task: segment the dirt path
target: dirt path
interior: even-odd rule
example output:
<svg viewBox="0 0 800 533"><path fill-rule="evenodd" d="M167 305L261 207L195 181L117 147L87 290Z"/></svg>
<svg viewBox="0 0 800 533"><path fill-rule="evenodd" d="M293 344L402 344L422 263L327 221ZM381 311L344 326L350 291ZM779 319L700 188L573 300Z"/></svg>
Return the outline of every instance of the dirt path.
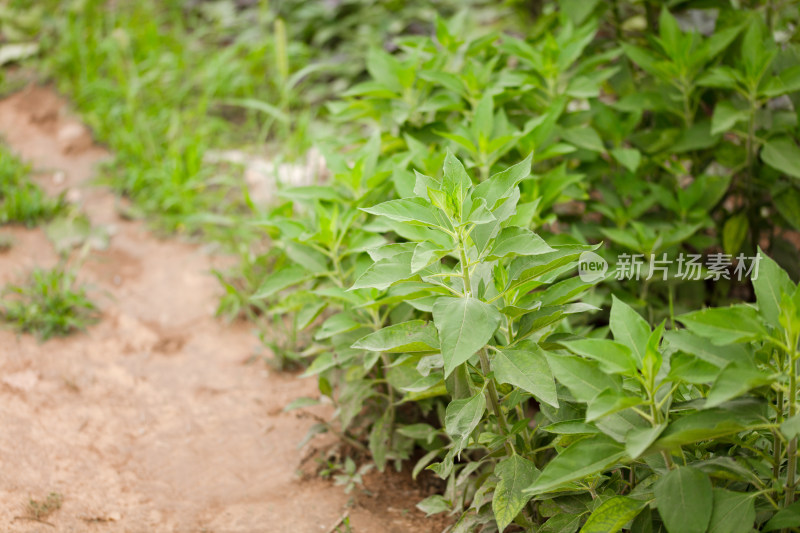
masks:
<svg viewBox="0 0 800 533"><path fill-rule="evenodd" d="M103 320L86 333L38 344L34 338L0 330L0 531L85 532L91 531L162 532L175 531L328 533L343 513L349 513L355 533L437 531L413 506L423 496L396 476L371 477L367 485L372 494L350 509L342 489L319 479L301 479L296 472L304 453L296 448L312 421L281 410L293 398L314 393L315 383L268 371L262 363L245 364L259 342L246 325L226 326L212 317L220 291L208 272L214 259L199 246L155 238L141 223L119 219L112 193L87 184L96 163L109 155L92 143L90 133L67 114L63 100L47 89L31 87L0 102L0 136L39 172L38 181L53 193L66 189L95 223L113 231L109 249L92 253L80 274L93 287L103 310ZM19 279L28 269L55 265L56 255L42 230L0 228L15 239L13 250L0 256L0 286ZM51 525L21 519L29 497L41 499L51 491L63 494L63 507L47 518Z"/></svg>

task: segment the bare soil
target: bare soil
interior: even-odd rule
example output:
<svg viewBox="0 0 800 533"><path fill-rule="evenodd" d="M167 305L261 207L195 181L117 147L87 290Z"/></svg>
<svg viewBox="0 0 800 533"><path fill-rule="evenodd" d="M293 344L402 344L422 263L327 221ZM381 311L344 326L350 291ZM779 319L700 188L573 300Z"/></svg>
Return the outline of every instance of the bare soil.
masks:
<svg viewBox="0 0 800 533"><path fill-rule="evenodd" d="M96 165L110 154L93 142L90 131L69 115L65 101L48 88L32 86L0 102L0 134L18 154L33 165L39 183L54 194L64 191L99 226L106 226L112 236L107 250L92 252L79 274L102 309L102 320L86 332L39 344L33 337L0 329L0 532L302 532L329 533L343 516L349 516L354 532L436 532L442 523L427 520L413 505L427 495L404 474L370 475L367 480L368 494L360 494L352 506L341 488L314 476L297 474L307 451L296 447L314 420L282 410L293 398L315 394L315 382L277 373L251 357L259 342L246 323L227 325L212 317L221 291L208 271L221 261L202 246L155 237L143 224L119 217L119 201L111 192L90 183ZM0 256L0 286L19 280L34 267L53 267L58 256L42 230L3 227L0 232L14 237L14 248ZM63 495L63 506L39 522L24 518L29 498L43 501L51 491Z"/></svg>

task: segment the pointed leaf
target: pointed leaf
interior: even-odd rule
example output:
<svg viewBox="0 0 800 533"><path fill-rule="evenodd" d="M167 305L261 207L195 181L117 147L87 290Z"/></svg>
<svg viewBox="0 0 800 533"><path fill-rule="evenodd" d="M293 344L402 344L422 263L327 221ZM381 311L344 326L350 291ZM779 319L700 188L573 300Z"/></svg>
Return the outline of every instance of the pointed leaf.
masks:
<svg viewBox="0 0 800 533"><path fill-rule="evenodd" d="M580 533L618 533L629 522L634 519L645 506L648 502L624 496L614 496L604 502L594 510L580 531Z"/></svg>
<svg viewBox="0 0 800 533"><path fill-rule="evenodd" d="M601 371L597 365L579 357L559 355L549 352L545 352L549 365L558 381L568 388L574 397L580 401L588 403L602 391L608 389L616 389L620 387L619 380Z"/></svg>
<svg viewBox="0 0 800 533"><path fill-rule="evenodd" d="M713 510L708 528L708 533L750 533L753 529L756 520L755 503L755 495L751 493L742 493L729 491L721 488L714 488L713 493Z"/></svg>
<svg viewBox="0 0 800 533"><path fill-rule="evenodd" d="M722 308L708 308L682 315L676 318L685 325L692 332L710 339L713 344L721 345L753 341L764 337L768 334L760 321L757 310L749 305L741 304Z"/></svg>
<svg viewBox="0 0 800 533"><path fill-rule="evenodd" d="M498 382L511 384L534 395L536 399L558 408L558 403L555 382L546 358L540 348L533 344L529 344L523 349L506 349L496 352L491 361L492 369Z"/></svg>
<svg viewBox="0 0 800 533"><path fill-rule="evenodd" d="M612 156L624 167L634 174L639 167L641 160L641 154L638 149L628 148L616 148L611 151Z"/></svg>
<svg viewBox="0 0 800 533"><path fill-rule="evenodd" d="M633 375L636 371L637 365L630 348L622 343L605 339L576 339L578 340L564 341L560 342L575 353L594 360L598 362L601 369L607 372L628 375Z"/></svg>
<svg viewBox="0 0 800 533"><path fill-rule="evenodd" d="M457 455L467 446L470 436L475 429L482 418L486 405L484 394L480 391L472 397L458 400L454 400L449 403L446 409L445 420L445 429L447 434L453 441L454 446L453 451Z"/></svg>
<svg viewBox="0 0 800 533"><path fill-rule="evenodd" d="M492 337L500 322L501 316L496 308L477 299L471 297L461 298L439 297L434 304L432 311L435 325L438 330L442 356L444 360L445 378L459 365L466 361L479 350L483 348Z"/></svg>
<svg viewBox="0 0 800 533"><path fill-rule="evenodd" d="M531 461L514 454L510 457L498 463L495 469L495 474L499 479L492 501L492 507L499 531L502 533L505 529L522 510L531 497L522 491L532 484L539 473Z"/></svg>
<svg viewBox="0 0 800 533"><path fill-rule="evenodd" d="M279 291L301 282L308 278L309 274L301 268L286 268L273 273L267 277L256 292L249 299L256 300L267 298Z"/></svg>
<svg viewBox="0 0 800 533"><path fill-rule="evenodd" d="M389 258L381 259L366 269L349 290L354 290L364 288L376 288L380 290L385 290L395 282L406 279L412 276L411 263L413 252L404 252Z"/></svg>
<svg viewBox="0 0 800 533"><path fill-rule="evenodd" d="M498 259L512 255L525 256L537 255L556 251L540 237L526 228L514 227L509 227L503 229L496 238L489 254L486 258L488 260Z"/></svg>
<svg viewBox="0 0 800 533"><path fill-rule="evenodd" d="M634 356L640 364L643 361L647 344L651 333L651 330L647 322L635 311L629 306L612 295L612 303L610 315L610 328L613 333L615 341L623 343L631 349Z"/></svg>
<svg viewBox="0 0 800 533"><path fill-rule="evenodd" d="M800 149L792 139L788 137L779 137L781 138L772 139L767 142L761 152L761 159L769 166L785 174L794 178L800 179Z"/></svg>
<svg viewBox="0 0 800 533"><path fill-rule="evenodd" d="M361 338L353 344L351 348L378 352L397 353L425 352L436 351L439 345L436 331L432 324L422 320L414 320L389 326Z"/></svg>
<svg viewBox="0 0 800 533"><path fill-rule="evenodd" d="M769 324L776 328L780 329L781 299L783 294L789 294L794 292L794 285L786 272L759 248L758 252L761 258L758 265L759 275L752 282L756 295L759 311Z"/></svg>
<svg viewBox="0 0 800 533"><path fill-rule="evenodd" d="M625 454L623 446L604 435L596 435L573 443L548 463L534 484L524 491L533 495L545 493L571 482L576 481L603 471L617 462Z"/></svg>
<svg viewBox="0 0 800 533"><path fill-rule="evenodd" d="M691 467L680 466L670 471L655 484L654 491L656 498L656 505L669 533L704 533L711 519L713 500L712 485L707 475Z"/></svg>

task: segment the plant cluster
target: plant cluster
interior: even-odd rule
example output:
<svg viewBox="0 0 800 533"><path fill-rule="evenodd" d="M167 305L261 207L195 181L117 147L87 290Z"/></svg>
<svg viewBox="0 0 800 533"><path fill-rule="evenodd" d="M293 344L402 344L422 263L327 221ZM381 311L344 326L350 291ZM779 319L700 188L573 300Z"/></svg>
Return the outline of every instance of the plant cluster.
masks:
<svg viewBox="0 0 800 533"><path fill-rule="evenodd" d="M30 168L24 164L3 145L0 145L0 224L21 224L28 227L32 227L51 219L60 213L64 212L67 206L65 199L61 197L55 199L47 197L40 187L30 179Z"/></svg>
<svg viewBox="0 0 800 533"><path fill-rule="evenodd" d="M313 425L311 433L331 431L355 448L367 449L379 470L409 462L416 477L425 468L444 479L445 491L420 503L425 512L453 514L453 531L745 532L800 529L800 506L796 503L800 308L798 233L800 218L798 111L800 107L800 15L791 1L706 2L531 0L459 11L445 1L436 17L425 3L351 0L336 4L285 1L250 8L227 2L193 4L138 2L111 11L93 0L70 9L50 39L48 66L95 130L118 154L112 181L146 213L159 213L170 228L217 225L243 259L239 277L218 274L227 291L220 311L259 320L272 316L274 329L288 332L272 346L318 381L320 398L300 400L294 408L325 400L335 407L333 419ZM287 153L301 153L313 142L326 155L327 182L283 189L273 206L257 207L223 167L204 163L205 152L226 142L285 142ZM653 279L650 261L683 253L728 255L731 267L713 283ZM574 275L575 262L588 251L608 259L637 253L646 261L642 278L586 282ZM740 253L761 258L753 284L728 279ZM351 460L340 480L351 488L363 470ZM268 252L252 243L260 230L271 243ZM523 21L513 27L507 12Z"/></svg>
<svg viewBox="0 0 800 533"><path fill-rule="evenodd" d="M800 290L796 286L796 210L797 95L800 90L800 49L790 32L798 16L785 6L757 5L747 11L717 7L712 26L637 3L565 3L561 11L547 5L523 37L490 30L482 32L468 16L437 20L434 36L406 35L394 39L395 49L370 48L365 65L370 76L328 106L335 120L363 125L325 152L331 177L326 184L282 189L282 203L256 219L274 243L272 270L251 299L290 322L296 357L309 361L305 375L318 378L320 394L336 407L333 421L313 426L312 432L333 431L356 447L365 442L378 469L411 460L414 476L427 467L446 481L445 491L419 504L428 513L447 512L456 516L452 531L542 531L769 531L800 527L795 491L797 483L797 369ZM752 287L723 278L721 283L612 279L598 285L572 275L578 257L589 250L610 258L625 252L649 259L686 253L758 254L761 267Z"/></svg>
<svg viewBox="0 0 800 533"><path fill-rule="evenodd" d="M17 285L12 284L5 287L0 302L0 316L17 331L34 333L42 342L54 336L63 336L85 328L99 320L99 311L95 304L88 298L85 288L78 285L75 280L75 273L62 264L50 270L37 269L31 272L29 279L25 284Z"/></svg>

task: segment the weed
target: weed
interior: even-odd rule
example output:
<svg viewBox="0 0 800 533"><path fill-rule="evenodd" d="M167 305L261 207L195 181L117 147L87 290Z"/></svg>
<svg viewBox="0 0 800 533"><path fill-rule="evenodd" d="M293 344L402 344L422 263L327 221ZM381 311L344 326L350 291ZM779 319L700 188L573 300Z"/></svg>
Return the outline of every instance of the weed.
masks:
<svg viewBox="0 0 800 533"><path fill-rule="evenodd" d="M14 223L32 227L51 219L66 209L67 204L63 196L54 199L47 196L38 185L30 180L30 167L24 164L4 146L0 145L0 224Z"/></svg>
<svg viewBox="0 0 800 533"><path fill-rule="evenodd" d="M46 340L54 336L63 336L77 330L82 330L99 320L98 307L87 297L85 288L76 286L74 273L62 264L50 270L37 269L32 272L27 283L20 285L13 285L6 287L0 307L2 311L2 318L18 331L34 333L40 340Z"/></svg>
<svg viewBox="0 0 800 533"><path fill-rule="evenodd" d="M50 492L43 501L34 500L33 498L30 498L26 506L26 511L28 517L37 521L42 521L50 515L61 508L63 500L62 494L55 492Z"/></svg>

